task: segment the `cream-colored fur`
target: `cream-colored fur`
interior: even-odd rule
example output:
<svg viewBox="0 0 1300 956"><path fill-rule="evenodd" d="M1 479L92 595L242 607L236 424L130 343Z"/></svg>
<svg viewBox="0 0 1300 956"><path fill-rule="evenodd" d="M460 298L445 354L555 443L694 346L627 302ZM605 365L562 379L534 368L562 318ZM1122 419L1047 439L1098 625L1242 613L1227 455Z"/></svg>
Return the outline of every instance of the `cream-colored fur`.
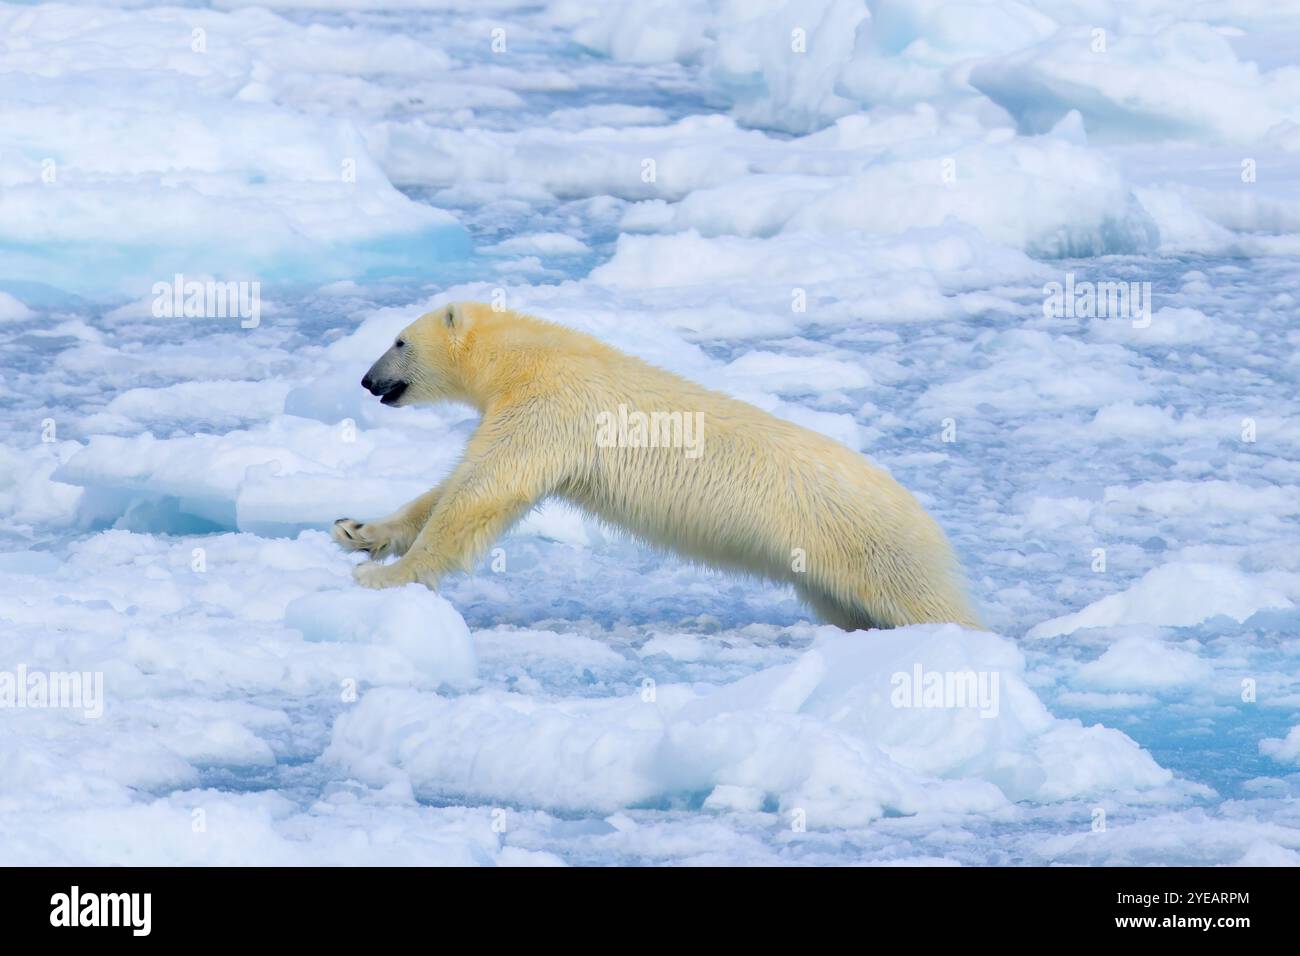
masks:
<svg viewBox="0 0 1300 956"><path fill-rule="evenodd" d="M617 351L590 336L534 318L464 302L425 315L406 328L365 380L389 387L406 386L393 405L455 399L473 404L483 416L458 467L437 487L383 520L363 523L341 518L332 532L343 548L401 558L388 566L372 561L356 568L356 578L368 587L390 587L418 581L432 588L449 570L469 568L500 535L545 497L558 496L650 543L712 565L790 583L824 620L850 630L944 620L978 627L945 535L911 495L887 474L837 442ZM620 404L635 412L702 413L702 439L693 458L681 447L601 447L597 424L601 412L617 415Z"/></svg>

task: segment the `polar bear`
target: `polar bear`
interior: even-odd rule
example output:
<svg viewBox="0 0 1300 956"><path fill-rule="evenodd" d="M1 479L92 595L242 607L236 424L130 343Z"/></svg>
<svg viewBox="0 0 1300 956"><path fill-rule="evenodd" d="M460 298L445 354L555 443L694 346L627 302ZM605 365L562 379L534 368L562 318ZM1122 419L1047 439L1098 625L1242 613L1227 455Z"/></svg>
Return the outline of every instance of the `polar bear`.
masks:
<svg viewBox="0 0 1300 956"><path fill-rule="evenodd" d="M431 588L449 571L470 568L496 539L543 499L555 495L649 543L711 565L788 583L827 622L851 630L941 621L980 626L966 598L954 556L942 531L914 498L887 474L839 443L629 356L585 334L535 318L477 303L455 303L424 315L408 326L363 377L362 385L390 407L452 399L472 404L482 415L461 462L442 483L383 520L336 520L331 535L345 550L367 551L372 560L355 568L355 578L366 587L381 588L420 582Z"/></svg>

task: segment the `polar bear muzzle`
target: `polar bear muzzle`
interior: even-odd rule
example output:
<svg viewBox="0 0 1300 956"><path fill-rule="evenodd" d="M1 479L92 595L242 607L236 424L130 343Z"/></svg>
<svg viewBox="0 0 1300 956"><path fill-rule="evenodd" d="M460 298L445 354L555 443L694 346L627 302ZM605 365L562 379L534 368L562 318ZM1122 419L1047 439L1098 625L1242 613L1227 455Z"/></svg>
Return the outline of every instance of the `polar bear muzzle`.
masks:
<svg viewBox="0 0 1300 956"><path fill-rule="evenodd" d="M394 346L386 351L371 367L362 380L361 385L374 395L381 397L381 403L385 405L395 405L406 390L409 384L402 375L403 358L399 346Z"/></svg>

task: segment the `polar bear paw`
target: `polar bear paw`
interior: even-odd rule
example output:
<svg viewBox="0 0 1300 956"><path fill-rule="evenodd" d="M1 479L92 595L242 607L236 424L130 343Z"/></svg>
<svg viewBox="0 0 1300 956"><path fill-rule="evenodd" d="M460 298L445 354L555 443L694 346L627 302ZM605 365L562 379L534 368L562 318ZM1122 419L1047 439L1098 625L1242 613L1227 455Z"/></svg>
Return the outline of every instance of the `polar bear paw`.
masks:
<svg viewBox="0 0 1300 956"><path fill-rule="evenodd" d="M361 585L368 588L377 589L403 586L416 581L417 577L407 569L402 567L400 562L387 565L372 561L357 566L353 570L353 578Z"/></svg>
<svg viewBox="0 0 1300 956"><path fill-rule="evenodd" d="M389 531L382 522L362 523L349 518L342 518L335 521L331 529L331 538L347 552L360 551L368 552L373 560L378 560L391 555L400 555L404 549L399 548L398 537Z"/></svg>

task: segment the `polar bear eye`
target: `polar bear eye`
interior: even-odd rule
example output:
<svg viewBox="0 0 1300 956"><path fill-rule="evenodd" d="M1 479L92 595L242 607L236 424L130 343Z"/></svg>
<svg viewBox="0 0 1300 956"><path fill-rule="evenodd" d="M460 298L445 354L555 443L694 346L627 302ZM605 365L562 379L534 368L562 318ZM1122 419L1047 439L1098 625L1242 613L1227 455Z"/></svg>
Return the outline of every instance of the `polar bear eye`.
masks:
<svg viewBox="0 0 1300 956"><path fill-rule="evenodd" d="M406 346L406 342L399 337L395 342L395 348L402 348Z"/></svg>

